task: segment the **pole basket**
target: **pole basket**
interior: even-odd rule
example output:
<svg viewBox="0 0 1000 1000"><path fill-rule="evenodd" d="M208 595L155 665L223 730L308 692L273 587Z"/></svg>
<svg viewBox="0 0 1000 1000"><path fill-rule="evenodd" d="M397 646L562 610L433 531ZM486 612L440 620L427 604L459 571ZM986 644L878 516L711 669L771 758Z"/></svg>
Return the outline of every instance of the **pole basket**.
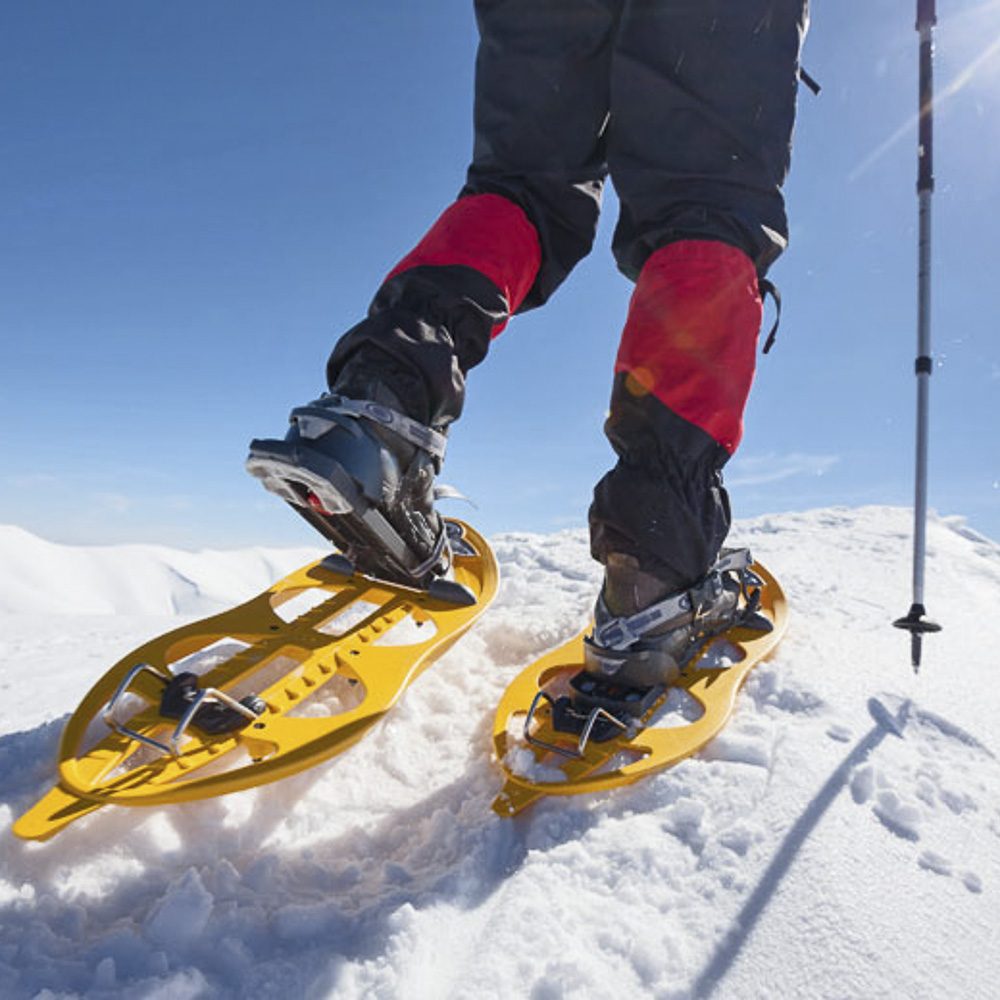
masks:
<svg viewBox="0 0 1000 1000"><path fill-rule="evenodd" d="M926 610L922 604L914 603L905 617L895 620L893 625L898 628L909 631L911 635L911 660L915 673L921 664L922 639L925 634L940 632L943 628L940 624L925 618Z"/></svg>

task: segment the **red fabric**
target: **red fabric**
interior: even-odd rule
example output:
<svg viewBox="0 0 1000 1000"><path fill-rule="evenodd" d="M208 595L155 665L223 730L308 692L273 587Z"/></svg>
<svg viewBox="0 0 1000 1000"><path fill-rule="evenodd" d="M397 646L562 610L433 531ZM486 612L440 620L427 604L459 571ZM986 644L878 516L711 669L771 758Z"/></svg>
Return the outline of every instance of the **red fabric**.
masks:
<svg viewBox="0 0 1000 1000"><path fill-rule="evenodd" d="M637 394L651 393L672 411L705 431L732 455L742 438L742 416L753 378L762 305L754 264L742 251L717 241L680 241L661 248L648 259L637 281L614 370L627 373L626 387Z"/></svg>
<svg viewBox="0 0 1000 1000"><path fill-rule="evenodd" d="M541 249L537 232L522 209L509 199L493 194L465 196L449 206L419 243L387 276L386 281L411 267L466 265L483 274L499 287L507 300L510 315L516 311L533 285L541 262ZM493 337L506 325L506 320L494 328Z"/></svg>

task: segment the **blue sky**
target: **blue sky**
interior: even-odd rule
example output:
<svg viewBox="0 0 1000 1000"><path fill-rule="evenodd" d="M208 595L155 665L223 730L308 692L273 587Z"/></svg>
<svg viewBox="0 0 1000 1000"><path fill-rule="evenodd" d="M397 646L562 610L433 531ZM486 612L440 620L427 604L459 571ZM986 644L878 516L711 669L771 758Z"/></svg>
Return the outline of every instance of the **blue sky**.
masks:
<svg viewBox="0 0 1000 1000"><path fill-rule="evenodd" d="M5 94L0 148L0 518L56 540L78 542L158 541L185 546L310 543L309 529L243 473L247 440L282 433L288 409L322 390L324 360L337 335L361 317L379 281L458 191L471 146L471 87L476 30L469 0L274 3L254 0L38 2L0 10L0 90ZM915 128L917 40L912 2L816 0L804 65L825 87L819 99L802 90L788 197L792 246L772 272L785 300L778 345L760 364L744 442L727 475L737 517L840 504L910 504L912 495L916 268ZM939 0L934 258L931 505L1000 539L1000 283L995 262L1000 188L1000 3ZM466 416L454 432L444 476L477 502L478 510L454 509L487 530L547 530L584 524L590 489L612 460L600 430L609 394L611 365L631 286L615 272L608 247L617 204L610 195L597 247L546 308L515 320L471 379Z"/></svg>

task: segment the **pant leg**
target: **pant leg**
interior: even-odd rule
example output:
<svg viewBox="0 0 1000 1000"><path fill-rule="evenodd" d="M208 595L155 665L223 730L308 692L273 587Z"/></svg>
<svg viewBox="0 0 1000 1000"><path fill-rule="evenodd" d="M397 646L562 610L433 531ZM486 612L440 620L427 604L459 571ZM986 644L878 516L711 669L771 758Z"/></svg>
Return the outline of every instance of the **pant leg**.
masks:
<svg viewBox="0 0 1000 1000"><path fill-rule="evenodd" d="M523 299L538 272L540 253L538 235L520 207L502 196L485 194L461 198L447 209L418 244L386 277L372 302L367 317L340 338L327 363L329 386L347 397L370 398L372 386L380 385L396 396L395 405L420 422L443 429L462 414L467 372L485 358L491 338L497 334Z"/></svg>
<svg viewBox="0 0 1000 1000"><path fill-rule="evenodd" d="M477 57L474 152L464 194L491 192L511 199L524 210L539 234L543 256L537 276L520 309L529 309L543 304L593 244L607 170L606 149L613 45L623 0L476 0L475 7L481 40Z"/></svg>
<svg viewBox="0 0 1000 1000"><path fill-rule="evenodd" d="M647 259L634 292L616 363L610 411L605 430L619 460L596 486L590 512L591 544L594 557L604 562L611 551L629 553L672 589L680 589L700 580L715 560L730 526L729 502L720 471L738 445L742 432L742 414L751 384L762 309L755 268L744 251L715 240L682 240L663 247Z"/></svg>
<svg viewBox="0 0 1000 1000"><path fill-rule="evenodd" d="M328 364L328 381L346 394L363 391L374 370L389 380L410 415L442 427L461 414L466 372L484 358L490 342L514 312L542 304L593 244L605 174L604 136L608 113L611 45L622 0L475 0L481 39L476 64L474 157L461 195L384 281L365 320L346 334L336 346Z"/></svg>
<svg viewBox="0 0 1000 1000"><path fill-rule="evenodd" d="M781 189L788 168L800 45L805 27L805 0L743 0L739 3L632 0L626 5L614 58L608 162L623 207L613 246L622 271L639 278L617 357L607 434L620 459L597 485L590 514L592 551L602 562L610 551L628 552L672 587L687 587L710 568L730 527L730 507L720 471L741 440L743 411L753 377L761 308L757 279L784 248L787 232Z"/></svg>
<svg viewBox="0 0 1000 1000"><path fill-rule="evenodd" d="M738 246L750 256L762 276L787 244L787 223L781 189L789 168L800 53L808 19L807 0L626 0L612 65L612 118L608 155L611 174L623 207L614 239L614 252L623 272L635 279L651 252L678 239L716 239Z"/></svg>

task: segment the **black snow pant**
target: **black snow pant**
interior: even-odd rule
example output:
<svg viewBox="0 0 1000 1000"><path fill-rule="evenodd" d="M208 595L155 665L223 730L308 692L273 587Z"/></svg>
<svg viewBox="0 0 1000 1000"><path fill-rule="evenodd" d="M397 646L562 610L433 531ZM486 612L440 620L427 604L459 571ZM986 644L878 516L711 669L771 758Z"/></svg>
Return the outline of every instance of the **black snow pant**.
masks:
<svg viewBox="0 0 1000 1000"><path fill-rule="evenodd" d="M475 137L472 163L459 199L383 282L365 319L341 338L329 359L329 384L350 395L352 380L366 386L376 368L414 418L444 428L461 414L466 372L485 357L490 341L513 314L542 305L593 245L604 182L610 173L621 204L612 250L621 271L638 282L616 366L607 432L619 462L597 485L590 515L592 551L602 562L609 551L628 551L671 586L684 587L701 577L714 560L729 528L730 511L720 472L738 442L760 319L758 282L787 243L787 226L781 189L789 166L800 51L807 23L807 0L475 0L480 42L476 66ZM697 331L698 348L691 354L691 330Z"/></svg>

